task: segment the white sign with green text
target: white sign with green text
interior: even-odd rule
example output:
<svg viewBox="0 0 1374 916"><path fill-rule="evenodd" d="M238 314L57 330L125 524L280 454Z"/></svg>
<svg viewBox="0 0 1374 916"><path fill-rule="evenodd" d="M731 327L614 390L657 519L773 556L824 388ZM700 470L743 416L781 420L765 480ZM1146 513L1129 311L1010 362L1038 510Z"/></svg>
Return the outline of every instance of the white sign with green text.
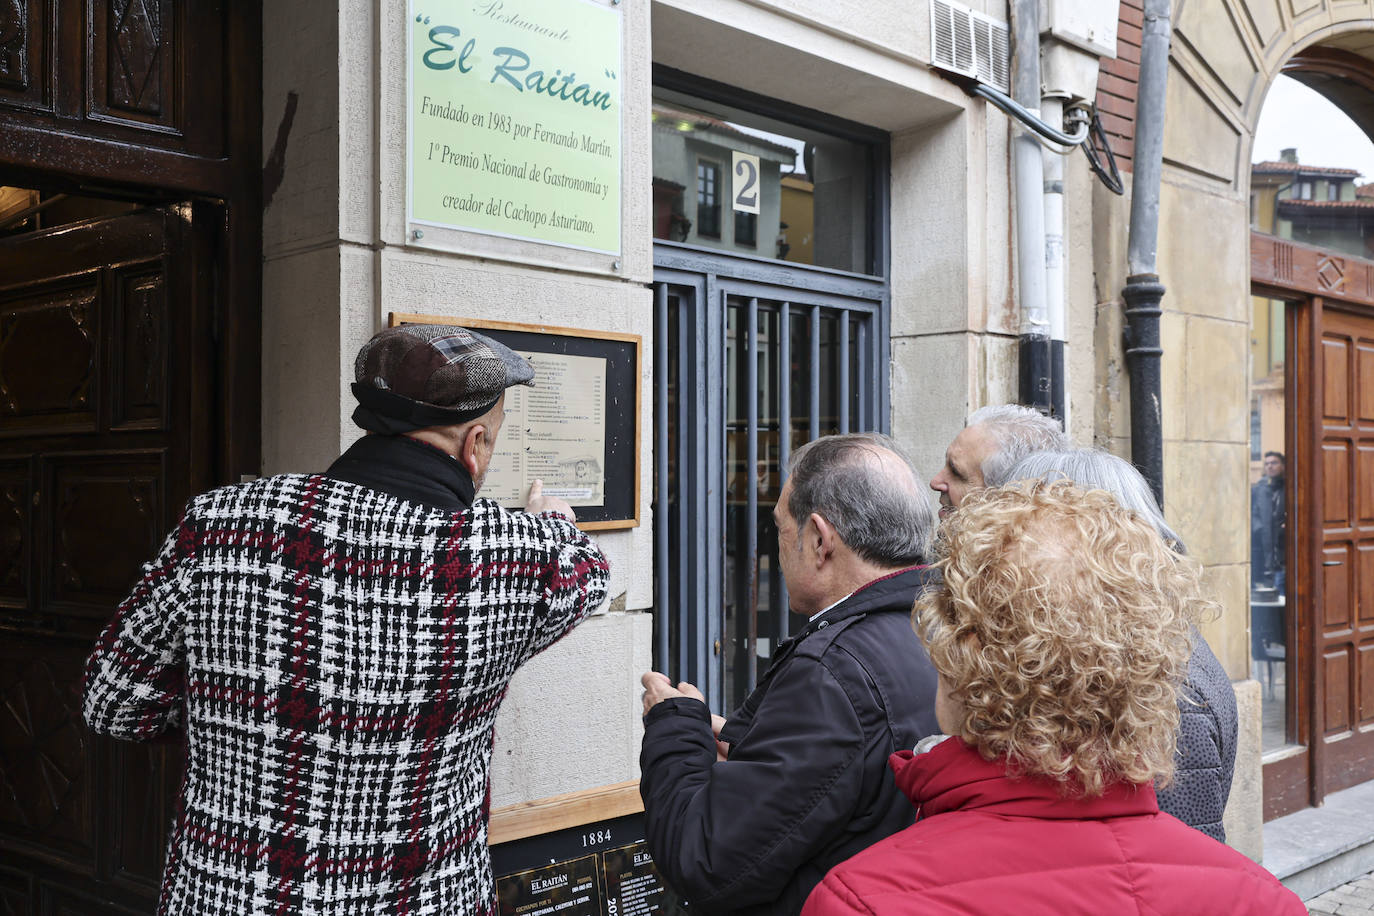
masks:
<svg viewBox="0 0 1374 916"><path fill-rule="evenodd" d="M411 0L409 13L408 146L408 220L415 225L444 227L536 241L613 254L620 253L621 175L620 11L590 0Z"/></svg>

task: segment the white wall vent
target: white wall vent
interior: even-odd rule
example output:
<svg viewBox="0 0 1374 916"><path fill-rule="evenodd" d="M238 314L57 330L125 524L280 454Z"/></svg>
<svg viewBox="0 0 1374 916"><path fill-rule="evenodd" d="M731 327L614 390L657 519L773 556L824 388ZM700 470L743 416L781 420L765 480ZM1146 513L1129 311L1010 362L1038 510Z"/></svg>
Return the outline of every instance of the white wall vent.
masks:
<svg viewBox="0 0 1374 916"><path fill-rule="evenodd" d="M1010 57L1009 32L1006 24L949 0L931 0L932 65L978 80L1006 92L1010 91Z"/></svg>

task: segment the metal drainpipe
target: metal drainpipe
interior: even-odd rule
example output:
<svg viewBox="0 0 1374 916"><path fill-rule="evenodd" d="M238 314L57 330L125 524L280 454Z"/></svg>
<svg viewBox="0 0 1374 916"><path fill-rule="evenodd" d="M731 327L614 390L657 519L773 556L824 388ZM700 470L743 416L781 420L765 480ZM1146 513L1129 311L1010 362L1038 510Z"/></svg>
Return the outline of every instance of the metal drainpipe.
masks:
<svg viewBox="0 0 1374 916"><path fill-rule="evenodd" d="M1069 428L1066 369L1066 352L1067 330L1065 294L1064 193L1064 155L1045 147L1042 151L1043 165L1043 204L1045 235L1045 291L1050 341L1050 379L1052 415L1062 420L1065 430ZM1046 95L1042 100L1042 119L1057 128L1063 123L1064 99Z"/></svg>
<svg viewBox="0 0 1374 916"><path fill-rule="evenodd" d="M1043 164L1040 143L1028 129L1021 128L1013 138L1016 213L1018 286L1021 308L1021 322L1019 344L1019 401L1048 415L1052 408L1049 323L1045 298L1045 233L1043 201ZM1039 0L1012 0L1012 38L1014 43L1012 93L1014 100L1038 117L1041 103L1040 86Z"/></svg>
<svg viewBox="0 0 1374 916"><path fill-rule="evenodd" d="M1126 303L1126 356L1130 381L1132 460L1149 483L1162 509L1164 504L1162 454L1160 303L1165 290L1157 273L1156 263L1166 83L1171 33L1170 0L1145 0L1142 45L1135 123L1132 190L1128 250L1128 279L1122 295Z"/></svg>

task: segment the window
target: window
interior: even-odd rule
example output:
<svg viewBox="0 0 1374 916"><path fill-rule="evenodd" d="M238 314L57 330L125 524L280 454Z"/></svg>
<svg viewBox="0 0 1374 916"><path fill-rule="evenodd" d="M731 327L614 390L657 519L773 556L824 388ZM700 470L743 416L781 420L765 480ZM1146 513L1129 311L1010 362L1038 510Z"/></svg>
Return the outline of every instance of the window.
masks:
<svg viewBox="0 0 1374 916"><path fill-rule="evenodd" d="M1314 192L1314 183L1310 180L1304 180L1296 183L1294 187L1294 195L1297 199L1306 200L1312 200Z"/></svg>
<svg viewBox="0 0 1374 916"><path fill-rule="evenodd" d="M696 90L707 81L679 74L654 86L651 105L655 240L736 252L752 257L867 274L875 273L875 203L882 191L874 180L878 146L861 138L868 129L854 124L855 131L822 130L817 120L790 118L781 103L763 99L761 107L743 107L739 90L712 92L708 98ZM747 213L734 207L740 195L757 201L758 213ZM755 166L735 172L735 153L748 155ZM683 188L685 201L674 201L674 188ZM723 223L733 219L733 234Z"/></svg>
<svg viewBox="0 0 1374 916"><path fill-rule="evenodd" d="M736 245L750 247L757 247L757 230L758 218L757 214L740 211L735 211L734 241Z"/></svg>
<svg viewBox="0 0 1374 916"><path fill-rule="evenodd" d="M818 435L888 428L888 287L885 279L886 225L877 223L886 189L887 134L657 67L653 97L653 178L655 193L655 667L675 679L697 683L715 712L728 713L749 694L767 668L780 641L806 623L792 616L778 558L773 512L792 452ZM674 233L673 188L684 187L689 201L696 183L696 231ZM748 181L757 182L759 213L735 211L733 203ZM732 175L733 152L758 158L757 168ZM721 221L733 215L732 232L720 233Z"/></svg>
<svg viewBox="0 0 1374 916"><path fill-rule="evenodd" d="M1327 197L1328 201L1338 201L1340 198L1340 183L1334 180L1328 182L1327 189Z"/></svg>
<svg viewBox="0 0 1374 916"><path fill-rule="evenodd" d="M704 237L719 239L720 235L720 203L718 195L720 168L718 164L707 160L699 160L697 167L697 234Z"/></svg>
<svg viewBox="0 0 1374 916"><path fill-rule="evenodd" d="M1267 753L1285 747L1292 731L1292 717L1287 706L1289 676L1292 670L1287 653L1289 632L1287 575L1288 533L1285 481L1289 451L1286 440L1286 334L1291 305L1283 300L1257 297L1252 298L1251 405L1250 520L1251 565L1250 602L1253 677L1262 685L1262 750Z"/></svg>

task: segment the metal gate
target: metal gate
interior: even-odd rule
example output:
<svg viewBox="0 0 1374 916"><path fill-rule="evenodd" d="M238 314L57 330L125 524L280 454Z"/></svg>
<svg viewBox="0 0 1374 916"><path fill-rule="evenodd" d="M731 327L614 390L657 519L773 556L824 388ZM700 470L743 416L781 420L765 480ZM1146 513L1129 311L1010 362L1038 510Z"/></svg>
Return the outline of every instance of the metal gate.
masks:
<svg viewBox="0 0 1374 916"><path fill-rule="evenodd" d="M777 561L777 537L771 513L783 484L791 451L818 436L853 431L888 431L887 284L880 278L716 254L661 244L655 246L655 665L675 679L700 685L714 711L728 712L754 687L774 648L791 630L786 593Z"/></svg>

